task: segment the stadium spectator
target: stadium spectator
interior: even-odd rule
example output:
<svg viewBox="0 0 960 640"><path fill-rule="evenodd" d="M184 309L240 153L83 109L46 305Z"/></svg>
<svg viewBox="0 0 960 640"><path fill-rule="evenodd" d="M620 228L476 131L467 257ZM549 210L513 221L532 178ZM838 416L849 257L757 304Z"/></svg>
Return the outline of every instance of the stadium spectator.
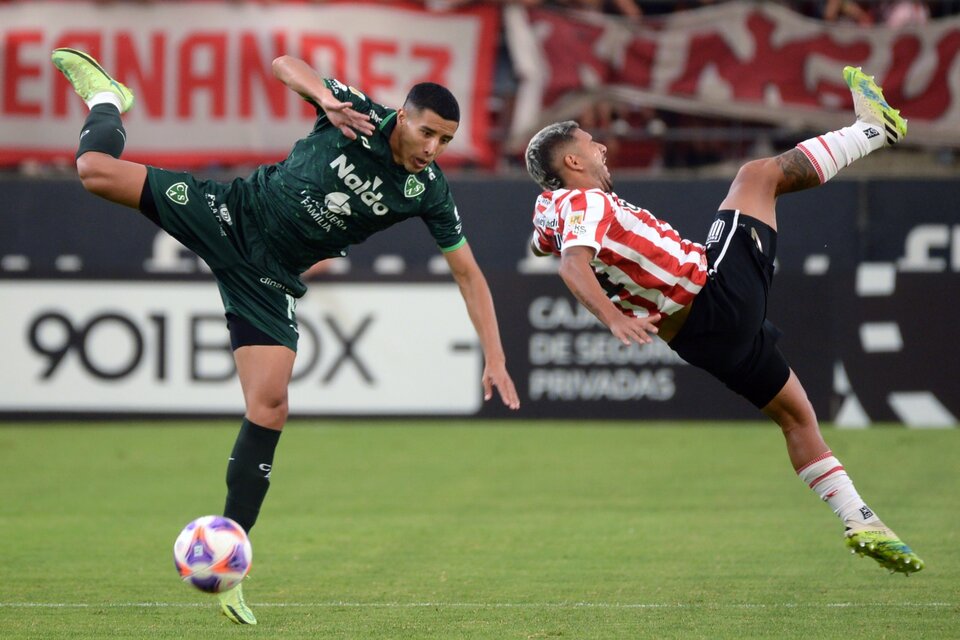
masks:
<svg viewBox="0 0 960 640"><path fill-rule="evenodd" d="M516 410L520 400L507 370L491 293L462 231L460 218L443 174L435 163L458 130L460 114L456 98L444 87L431 83L415 84L402 107L396 110L376 104L357 90L332 79L323 79L302 60L283 55L272 62L274 76L317 108L314 129L296 144L284 162L260 167L248 178L222 184L119 159L126 140L120 115L133 105L133 93L110 77L92 57L71 49L56 49L51 58L91 109L80 136L76 167L85 189L103 198L136 209L202 257L213 270L221 293L247 412L227 466L227 495L224 513L249 531L254 524L268 489L275 448L288 415L287 393L297 348L296 300L307 290L299 276L319 260L347 255L347 248L402 220L420 216L444 254L480 339L485 362L482 378L484 398L490 400L496 387L505 405ZM234 623L257 624L238 586L220 595L221 609Z"/></svg>
<svg viewBox="0 0 960 640"><path fill-rule="evenodd" d="M551 124L532 137L526 151L527 171L544 190L536 202L531 248L536 255L560 255L559 273L569 289L624 345L649 343L656 333L686 360L710 373L753 404L781 427L793 469L844 521L846 543L857 553L874 558L888 569L908 574L923 569L923 561L887 527L863 501L844 469L823 440L814 411L801 384L777 346L780 331L766 319L766 303L773 276L777 240L775 206L777 196L821 185L864 155L899 141L906 133L906 121L884 101L880 87L858 69L847 67L843 76L852 90L858 119L854 125L807 140L777 157L751 161L741 168L719 208L704 245L687 240L653 214L617 198L605 159L606 149L573 121Z"/></svg>
<svg viewBox="0 0 960 640"><path fill-rule="evenodd" d="M822 16L825 21L834 22L847 20L852 21L862 26L868 26L874 23L872 13L852 0L826 0L823 6L822 12Z"/></svg>
<svg viewBox="0 0 960 640"><path fill-rule="evenodd" d="M909 26L921 26L927 23L930 18L930 10L926 3L919 0L898 0L885 7L883 12L884 20L884 25L897 29Z"/></svg>

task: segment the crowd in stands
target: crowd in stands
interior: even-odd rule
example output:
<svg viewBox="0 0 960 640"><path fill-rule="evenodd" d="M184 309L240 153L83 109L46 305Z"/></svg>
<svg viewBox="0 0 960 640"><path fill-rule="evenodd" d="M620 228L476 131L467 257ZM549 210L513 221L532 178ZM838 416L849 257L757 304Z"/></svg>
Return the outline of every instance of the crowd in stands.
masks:
<svg viewBox="0 0 960 640"><path fill-rule="evenodd" d="M960 0L768 0L788 7L802 14L830 21L850 21L864 25L881 23L897 27L913 24L921 24L932 18L960 13ZM392 3L421 4L432 10L445 11L472 4L514 4L594 11L622 16L639 21L645 16L654 16L719 4L728 0L369 0L386 4ZM295 1L322 4L328 0L229 0L238 3L251 2L266 4ZM162 0L93 0L105 4L118 2L150 3ZM16 0L0 0L5 3Z"/></svg>

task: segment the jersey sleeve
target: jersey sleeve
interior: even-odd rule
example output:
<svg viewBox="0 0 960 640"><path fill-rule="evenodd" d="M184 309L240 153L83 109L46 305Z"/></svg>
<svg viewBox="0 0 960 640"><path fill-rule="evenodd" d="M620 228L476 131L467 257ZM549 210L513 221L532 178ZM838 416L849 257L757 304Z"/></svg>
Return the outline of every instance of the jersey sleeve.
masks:
<svg viewBox="0 0 960 640"><path fill-rule="evenodd" d="M550 192L545 192L537 198L533 219L534 231L531 240L532 245L536 247L541 254L547 254L560 255L560 244L557 232L559 223L556 210Z"/></svg>
<svg viewBox="0 0 960 640"><path fill-rule="evenodd" d="M600 251L602 239L613 217L613 212L608 199L603 193L595 190L588 191L574 191L558 205L559 216L562 222L561 229L561 244L563 248L574 246L584 246L593 248L596 252Z"/></svg>
<svg viewBox="0 0 960 640"><path fill-rule="evenodd" d="M342 102L351 102L355 111L366 114L376 111L381 111L386 108L374 102L361 91L334 78L322 78L324 84L332 93L336 99ZM314 132L326 126L329 122L325 112L314 100L307 100L315 107L317 114L317 119L314 125Z"/></svg>
<svg viewBox="0 0 960 640"><path fill-rule="evenodd" d="M461 247L467 242L462 229L462 222L448 186L444 179L442 184L438 184L431 196L426 202L421 216L441 251L446 253Z"/></svg>

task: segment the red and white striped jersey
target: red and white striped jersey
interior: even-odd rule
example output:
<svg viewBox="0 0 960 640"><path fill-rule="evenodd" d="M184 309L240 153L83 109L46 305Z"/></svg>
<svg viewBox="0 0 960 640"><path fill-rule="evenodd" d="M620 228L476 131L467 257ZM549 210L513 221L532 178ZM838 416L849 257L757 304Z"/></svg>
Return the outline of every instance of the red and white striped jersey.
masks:
<svg viewBox="0 0 960 640"><path fill-rule="evenodd" d="M587 246L596 250L592 266L609 298L628 315L643 317L654 311L669 315L690 304L707 281L707 266L704 246L681 238L678 232L648 211L626 202L613 193L606 193L599 189L562 189L554 191L545 191L537 198L533 220L535 229L533 240L542 252L559 255L564 247Z"/></svg>

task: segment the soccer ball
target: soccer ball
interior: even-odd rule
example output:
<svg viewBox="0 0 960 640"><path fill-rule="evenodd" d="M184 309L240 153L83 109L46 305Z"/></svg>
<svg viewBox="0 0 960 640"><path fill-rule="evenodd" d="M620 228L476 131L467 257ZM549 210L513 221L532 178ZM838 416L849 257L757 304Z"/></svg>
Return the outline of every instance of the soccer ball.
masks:
<svg viewBox="0 0 960 640"><path fill-rule="evenodd" d="M191 584L202 592L215 593L231 589L243 580L249 571L252 563L252 548L247 535L241 526L231 519L221 516L210 515L198 518L187 524L177 537L173 551L175 565L183 581Z"/></svg>

